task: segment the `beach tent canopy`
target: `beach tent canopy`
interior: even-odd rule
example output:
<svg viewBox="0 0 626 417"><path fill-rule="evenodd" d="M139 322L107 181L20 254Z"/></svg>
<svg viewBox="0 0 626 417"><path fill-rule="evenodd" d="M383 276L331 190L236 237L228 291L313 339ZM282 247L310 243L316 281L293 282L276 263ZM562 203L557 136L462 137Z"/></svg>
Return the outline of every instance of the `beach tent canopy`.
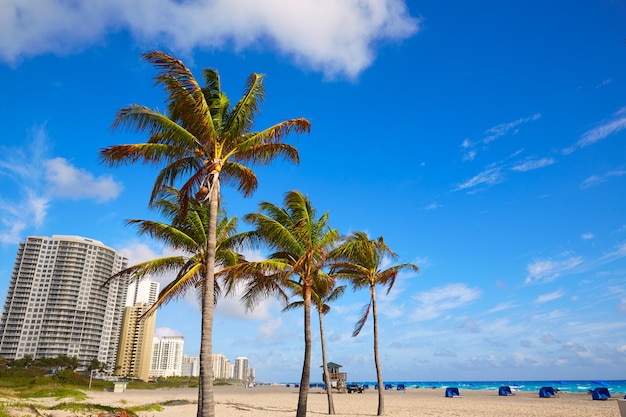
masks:
<svg viewBox="0 0 626 417"><path fill-rule="evenodd" d="M391 384L387 383L386 385L385 383L384 389L386 390L390 390L394 387Z"/></svg>
<svg viewBox="0 0 626 417"><path fill-rule="evenodd" d="M539 397L545 398L549 398L557 396L556 395L556 393L553 387L548 386L540 388L539 393Z"/></svg>
<svg viewBox="0 0 626 417"><path fill-rule="evenodd" d="M609 390L605 387L596 387L592 392L592 399L595 400L605 400L611 397Z"/></svg>
<svg viewBox="0 0 626 417"><path fill-rule="evenodd" d="M403 384L398 384L397 386L397 390L405 390L405 385Z"/></svg>
<svg viewBox="0 0 626 417"><path fill-rule="evenodd" d="M459 391L458 388L454 387L447 387L445 393L445 397L460 397Z"/></svg>
<svg viewBox="0 0 626 417"><path fill-rule="evenodd" d="M512 395L512 392L510 387L508 386L501 386L498 391L498 394L501 396L505 396Z"/></svg>

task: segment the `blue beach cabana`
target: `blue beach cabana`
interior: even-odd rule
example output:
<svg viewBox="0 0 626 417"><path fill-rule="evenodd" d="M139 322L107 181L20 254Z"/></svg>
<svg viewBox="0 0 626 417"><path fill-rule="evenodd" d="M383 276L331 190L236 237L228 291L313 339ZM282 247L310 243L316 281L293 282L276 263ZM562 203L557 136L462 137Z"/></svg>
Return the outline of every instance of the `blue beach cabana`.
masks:
<svg viewBox="0 0 626 417"><path fill-rule="evenodd" d="M557 395L553 387L549 386L546 386L539 389L539 397L544 398L552 398L557 396Z"/></svg>
<svg viewBox="0 0 626 417"><path fill-rule="evenodd" d="M400 383L400 384L397 385L396 389L400 391L401 390L405 390L405 384Z"/></svg>
<svg viewBox="0 0 626 417"><path fill-rule="evenodd" d="M454 387L447 387L445 393L445 397L456 398L456 397L460 397L460 394L458 388Z"/></svg>
<svg viewBox="0 0 626 417"><path fill-rule="evenodd" d="M610 398L611 398L610 392L609 392L608 388L604 387L596 387L592 392L592 399L595 400L606 400Z"/></svg>
<svg viewBox="0 0 626 417"><path fill-rule="evenodd" d="M498 391L498 395L502 396L506 396L513 395L513 394L510 387L508 386L500 386Z"/></svg>

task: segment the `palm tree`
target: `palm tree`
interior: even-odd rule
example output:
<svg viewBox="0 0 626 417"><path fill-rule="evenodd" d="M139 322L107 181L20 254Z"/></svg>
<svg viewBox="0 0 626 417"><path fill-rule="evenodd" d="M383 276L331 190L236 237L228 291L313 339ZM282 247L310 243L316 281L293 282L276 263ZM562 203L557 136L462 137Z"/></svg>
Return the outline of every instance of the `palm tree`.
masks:
<svg viewBox="0 0 626 417"><path fill-rule="evenodd" d="M252 245L265 245L273 251L266 260L255 262L246 262L236 266L228 272L231 286L238 282L243 282L244 291L242 299L247 309L252 309L262 298L277 295L287 300L286 290L296 285L301 287L304 313L304 340L305 344L302 374L300 382L298 403L296 417L306 417L310 377L311 345L311 329L310 318L312 294L312 288L321 271L326 265L328 254L340 237L336 229L329 229L327 212L318 218L309 198L297 191L286 192L284 200L284 208L268 202L260 203L259 212L245 215L244 220L253 225L255 229L249 232L246 237Z"/></svg>
<svg viewBox="0 0 626 417"><path fill-rule="evenodd" d="M335 280L320 271L320 277L314 280L311 290L311 299L317 310L320 330L320 334L323 368L323 374L325 387L327 392L328 404L328 415L335 414L333 397L327 363L326 347L325 340L323 322L323 316L329 312L331 308L329 303L337 300L344 294L346 286L335 287ZM282 311L286 311L301 307L304 305L303 301L294 301L286 306ZM294 284L294 295L302 295L302 286Z"/></svg>
<svg viewBox="0 0 626 417"><path fill-rule="evenodd" d="M232 108L226 94L222 91L218 72L212 69L204 69L205 88L201 88L191 72L181 61L161 51L145 53L143 57L160 71L156 77L156 83L162 85L168 94L167 115L138 104L120 109L112 125L113 129L131 128L150 137L146 143L111 146L100 151L102 161L113 166L138 162L162 167L155 181L150 199L151 207L163 186L174 186L178 181L182 182L179 195L180 214L184 218L190 199L194 196L209 207L205 277L202 281L203 288L200 363L200 381L198 417L213 417L215 413L213 395L212 354L216 243L216 224L220 195L221 180L236 186L246 197L256 189L258 179L248 164L269 164L278 157L297 163L299 159L296 148L281 141L290 132L302 133L310 131L310 123L304 117L284 121L263 130L253 131L253 122L264 96L263 75L254 73L249 76L242 97Z"/></svg>
<svg viewBox="0 0 626 417"><path fill-rule="evenodd" d="M142 316L142 319L152 314L161 306L184 295L189 289L198 290L200 300L206 298L204 292L206 288L203 284L207 270L208 231L211 223L209 207L191 199L187 211L182 219L178 190L170 187L163 187L152 206L161 213L167 222L130 219L126 224L138 226L139 235L147 235L160 241L179 253L139 263L123 270L112 276L109 280L125 277L138 281L147 276L170 274L174 273L174 278L162 289L155 302ZM244 257L232 249L238 247L241 243L236 233L237 225L237 217L228 218L223 210L219 210L216 224L216 264L224 268L245 261ZM213 289L213 299L216 300L220 293L220 287L217 281ZM221 273L217 271L215 276L219 277Z"/></svg>
<svg viewBox="0 0 626 417"><path fill-rule="evenodd" d="M385 244L382 237L372 241L364 232L356 232L350 236L329 255L336 261L333 265L330 274L334 276L349 279L354 289L369 288L370 296L370 301L364 308L360 319L356 324L352 336L357 337L367 320L371 310L373 318L374 346L374 356L377 376L378 390L378 415L384 415L383 381L378 348L378 321L375 285L382 285L387 287L387 294L393 286L398 273L403 270L420 271L416 265L408 263L404 263L380 270L385 258L397 259L397 255Z"/></svg>

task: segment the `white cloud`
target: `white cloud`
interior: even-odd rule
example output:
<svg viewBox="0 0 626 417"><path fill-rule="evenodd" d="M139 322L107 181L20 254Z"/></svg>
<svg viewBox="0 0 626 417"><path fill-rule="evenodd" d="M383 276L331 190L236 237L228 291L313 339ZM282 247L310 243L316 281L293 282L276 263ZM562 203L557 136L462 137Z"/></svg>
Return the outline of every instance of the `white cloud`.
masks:
<svg viewBox="0 0 626 417"><path fill-rule="evenodd" d="M261 340L271 340L276 339L279 334L282 324L282 320L280 316L275 316L270 318L258 327L258 338Z"/></svg>
<svg viewBox="0 0 626 417"><path fill-rule="evenodd" d="M626 170L620 169L610 171L602 175L592 175L587 178L581 183L580 188L584 189L590 187L597 185L610 179L614 177L620 177L626 174Z"/></svg>
<svg viewBox="0 0 626 417"><path fill-rule="evenodd" d="M615 250L604 255L599 259L602 263L606 262L610 262L614 260L626 257L626 242L624 242L619 245Z"/></svg>
<svg viewBox="0 0 626 417"><path fill-rule="evenodd" d="M541 168L554 164L557 161L553 158L540 158L542 159L530 160L526 161L513 166L511 169L514 171L524 172Z"/></svg>
<svg viewBox="0 0 626 417"><path fill-rule="evenodd" d="M626 129L626 106L615 113L613 115L611 119L603 122L596 127L585 132L575 144L570 147L563 149L563 153L570 154L575 151L582 148L593 144L604 139L610 135Z"/></svg>
<svg viewBox="0 0 626 417"><path fill-rule="evenodd" d="M530 116L523 118L518 119L512 122L505 123L497 125L485 131L485 136L481 142L486 144L491 142L499 138L512 131L515 135L518 131L516 129L518 125L524 124L538 119L542 116L539 112Z"/></svg>
<svg viewBox="0 0 626 417"><path fill-rule="evenodd" d="M462 159L469 161L474 160L477 154L477 147L485 148L490 143L510 133L514 135L519 132L519 126L538 119L542 116L539 112L535 114L509 122L500 124L492 127L486 130L482 139L476 142L472 142L469 138L464 139L461 145L463 155Z"/></svg>
<svg viewBox="0 0 626 417"><path fill-rule="evenodd" d="M177 330L167 327L158 327L160 328L155 328L154 332L154 336L158 338L162 338L166 336L182 336L182 334Z"/></svg>
<svg viewBox="0 0 626 417"><path fill-rule="evenodd" d="M455 351L448 349L437 349L437 350L433 352L433 356L444 357L457 357L458 355Z"/></svg>
<svg viewBox="0 0 626 417"><path fill-rule="evenodd" d="M526 285L532 282L549 282L554 280L562 273L574 268L582 263L582 257L571 257L561 261L554 261L549 259L543 260L536 260L527 266L528 275L525 281Z"/></svg>
<svg viewBox="0 0 626 417"><path fill-rule="evenodd" d="M233 48L237 49L271 47L299 63L322 71L328 75L341 74L354 77L371 64L375 57L374 45L381 41L407 39L419 30L420 19L411 17L404 0L349 0L345 1L323 0L268 0L261 2L254 0L195 0L187 1L165 0L92 0L88 2L68 2L60 0L6 0L0 10L0 59L9 62L16 62L25 57L48 53L70 53L102 40L107 34L124 30L130 31L139 43L164 44L167 49L187 53L195 48Z"/></svg>
<svg viewBox="0 0 626 417"><path fill-rule="evenodd" d="M511 302L504 302L497 305L493 308L487 311L487 313L494 313L507 310L513 308L517 306L515 303Z"/></svg>
<svg viewBox="0 0 626 417"><path fill-rule="evenodd" d="M563 292L559 290L560 291L555 291L551 293L544 294L537 297L534 301L534 303L539 304L543 304L550 301L563 297L564 293Z"/></svg>
<svg viewBox="0 0 626 417"><path fill-rule="evenodd" d="M74 167L64 158L58 157L43 161L45 175L45 179L48 184L47 190L52 196L59 197L65 197L73 199L86 199L94 198L101 203L118 197L121 191L122 187L109 176L103 176L95 178L92 174L85 170Z"/></svg>
<svg viewBox="0 0 626 417"><path fill-rule="evenodd" d="M595 237L593 233L589 232L585 233L581 236L582 239L587 240L593 239Z"/></svg>
<svg viewBox="0 0 626 417"><path fill-rule="evenodd" d="M452 191L457 191L472 188L481 185L491 185L496 184L502 181L501 169L497 167L493 168L489 168L476 175L463 183L457 185Z"/></svg>
<svg viewBox="0 0 626 417"><path fill-rule="evenodd" d="M122 187L109 177L96 178L87 171L73 166L62 158L47 158L49 137L44 124L34 127L28 134L24 146L14 148L0 147L0 177L10 185L0 188L0 242L14 244L22 240L24 231L31 227L43 226L49 209L57 198L92 199L99 201L106 201L118 196Z"/></svg>
<svg viewBox="0 0 626 417"><path fill-rule="evenodd" d="M412 316L415 321L423 321L433 319L445 314L450 310L459 308L469 304L479 298L481 293L477 288L470 288L463 284L450 284L443 287L438 287L426 292L417 293L412 297L420 304L414 312Z"/></svg>

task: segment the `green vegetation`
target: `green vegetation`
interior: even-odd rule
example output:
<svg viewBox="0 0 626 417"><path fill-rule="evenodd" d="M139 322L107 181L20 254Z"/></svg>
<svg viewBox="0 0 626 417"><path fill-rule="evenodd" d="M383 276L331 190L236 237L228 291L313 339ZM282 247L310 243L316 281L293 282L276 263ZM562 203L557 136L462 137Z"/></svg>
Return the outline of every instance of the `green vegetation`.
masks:
<svg viewBox="0 0 626 417"><path fill-rule="evenodd" d="M78 389L54 385L45 386L29 389L20 390L17 394L18 397L23 398L54 398L58 399L67 398L71 398L77 401L81 401L87 398L86 394Z"/></svg>
<svg viewBox="0 0 626 417"><path fill-rule="evenodd" d="M8 411L6 403L2 402L0 402L0 417L11 417L11 416Z"/></svg>
<svg viewBox="0 0 626 417"><path fill-rule="evenodd" d="M93 412L102 412L102 411L116 415L123 411L129 417L137 417L136 411L162 411L162 407L156 405L142 406L134 407L139 410L135 410L134 408L124 409L97 404L83 403L73 403L61 403L49 408L51 410L61 410L70 411L74 413L85 412L90 414Z"/></svg>

